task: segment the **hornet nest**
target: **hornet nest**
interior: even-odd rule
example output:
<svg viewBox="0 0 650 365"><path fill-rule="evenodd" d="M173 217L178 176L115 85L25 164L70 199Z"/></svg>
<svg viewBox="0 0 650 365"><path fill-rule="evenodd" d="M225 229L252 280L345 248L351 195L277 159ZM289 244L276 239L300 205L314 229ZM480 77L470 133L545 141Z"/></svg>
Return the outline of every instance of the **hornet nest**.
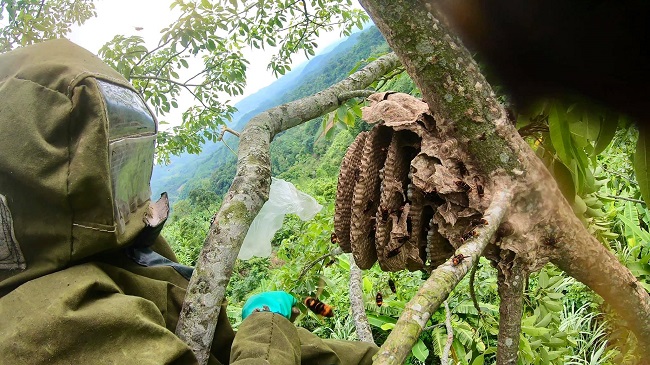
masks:
<svg viewBox="0 0 650 365"><path fill-rule="evenodd" d="M371 105L363 109L363 119L376 125L368 132L361 132L348 149L342 162L338 181L334 223L336 240L344 252L352 252L357 265L363 269L369 269L377 260L383 271L432 269L450 258L463 241L473 236L473 227L481 223L482 212L488 207L490 188L468 162L468 158L456 139L441 135L426 103L407 94L387 92L370 95Z"/></svg>

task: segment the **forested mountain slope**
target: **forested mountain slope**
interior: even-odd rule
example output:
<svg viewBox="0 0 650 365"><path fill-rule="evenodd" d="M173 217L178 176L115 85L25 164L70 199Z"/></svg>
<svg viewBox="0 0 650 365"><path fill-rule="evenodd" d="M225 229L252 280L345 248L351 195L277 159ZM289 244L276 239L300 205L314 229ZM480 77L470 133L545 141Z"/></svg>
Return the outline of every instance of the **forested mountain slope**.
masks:
<svg viewBox="0 0 650 365"><path fill-rule="evenodd" d="M361 32L354 33L344 40L325 49L323 53L313 58L308 62L301 65L265 88L235 104L238 110L233 117L233 121L229 127L240 131L250 119L259 113L273 107L317 92L344 78L356 64L366 59L378 47L387 47L377 28L373 26ZM203 152L199 155L185 154L173 157L170 165L155 165L151 183L153 196L157 197L162 191L167 191L172 202L187 196L194 187L207 188L206 183L210 185L217 194L221 195L229 186L234 174L235 155L220 142L210 143L203 145ZM236 151L237 139L227 134L226 143Z"/></svg>

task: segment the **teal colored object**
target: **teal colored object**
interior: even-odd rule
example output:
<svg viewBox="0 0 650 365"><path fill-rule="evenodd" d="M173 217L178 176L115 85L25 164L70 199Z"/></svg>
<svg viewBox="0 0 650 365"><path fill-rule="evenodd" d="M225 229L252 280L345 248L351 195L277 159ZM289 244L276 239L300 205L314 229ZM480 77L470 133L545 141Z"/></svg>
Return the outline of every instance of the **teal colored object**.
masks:
<svg viewBox="0 0 650 365"><path fill-rule="evenodd" d="M260 311L266 311L280 314L289 320L292 312L292 307L298 303L295 298L289 294L283 291L271 291L254 295L247 300L242 309L242 320L247 317L257 309Z"/></svg>

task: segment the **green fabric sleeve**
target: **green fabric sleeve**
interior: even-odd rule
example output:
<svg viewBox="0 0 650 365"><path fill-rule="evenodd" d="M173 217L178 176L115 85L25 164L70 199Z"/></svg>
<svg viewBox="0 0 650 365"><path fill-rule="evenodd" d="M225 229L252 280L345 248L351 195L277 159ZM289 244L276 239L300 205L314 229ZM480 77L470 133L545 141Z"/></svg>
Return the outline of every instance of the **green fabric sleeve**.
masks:
<svg viewBox="0 0 650 365"><path fill-rule="evenodd" d="M290 321L278 314L266 312L254 312L243 321L235 338L231 351L231 365L259 365L263 364L284 365L324 365L361 365L372 364L372 358L378 350L377 346L362 342L322 339L304 329L295 327Z"/></svg>
<svg viewBox="0 0 650 365"><path fill-rule="evenodd" d="M24 284L1 299L0 312L3 323L0 333L0 364L136 364L140 365L179 364L195 364L196 360L188 347L167 328L164 315L154 301L137 296L124 294L123 290L103 271L94 265L85 264L42 277Z"/></svg>
<svg viewBox="0 0 650 365"><path fill-rule="evenodd" d="M301 344L301 364L306 365L336 364L337 365L369 365L373 363L372 359L379 349L376 345L363 342L326 339L322 339L307 330L302 328L297 329Z"/></svg>
<svg viewBox="0 0 650 365"><path fill-rule="evenodd" d="M282 315L269 312L254 312L242 322L232 345L230 365L259 365L263 364L284 365L300 365L300 342L296 327Z"/></svg>

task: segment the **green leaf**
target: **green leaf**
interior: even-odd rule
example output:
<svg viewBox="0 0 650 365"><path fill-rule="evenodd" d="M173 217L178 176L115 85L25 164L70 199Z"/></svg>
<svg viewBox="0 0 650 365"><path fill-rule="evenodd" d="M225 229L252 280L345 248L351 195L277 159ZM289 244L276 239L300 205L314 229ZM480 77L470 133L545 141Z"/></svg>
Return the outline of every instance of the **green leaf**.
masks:
<svg viewBox="0 0 650 365"><path fill-rule="evenodd" d="M593 152L594 155L597 155L604 151L608 145L609 145L613 138L617 129L616 115L607 111L602 121L600 131L598 137L596 141L595 148Z"/></svg>
<svg viewBox="0 0 650 365"><path fill-rule="evenodd" d="M562 193L566 199L570 202L576 194L575 184L574 182L573 175L569 169L559 160L555 159L552 164L552 172L555 179Z"/></svg>
<svg viewBox="0 0 650 365"><path fill-rule="evenodd" d="M363 289L365 293L372 293L373 286L372 283L369 278L364 276L363 281Z"/></svg>
<svg viewBox="0 0 650 365"><path fill-rule="evenodd" d="M389 331L392 330L395 326L395 324L393 323L386 323L382 325L381 324L380 328L385 331Z"/></svg>
<svg viewBox="0 0 650 365"><path fill-rule="evenodd" d="M521 330L522 328L522 332L530 336L535 337L541 337L549 333L551 329L539 327L523 326L522 324Z"/></svg>
<svg viewBox="0 0 650 365"><path fill-rule="evenodd" d="M546 271L545 270L541 270L539 274L539 286L542 288L547 288L549 285L549 277Z"/></svg>
<svg viewBox="0 0 650 365"><path fill-rule="evenodd" d="M412 352L415 357L422 362L426 362L425 361L429 355L429 350L421 339L418 339L418 340L415 345L412 349Z"/></svg>
<svg viewBox="0 0 650 365"><path fill-rule="evenodd" d="M467 365L468 363L466 357L466 352L465 348L462 344L461 342L456 339L454 339L452 343L453 354L454 353L455 354L455 358L459 364Z"/></svg>
<svg viewBox="0 0 650 365"><path fill-rule="evenodd" d="M648 164L650 161L650 152L647 140L650 134L644 127L639 130L639 136L636 151L634 158L634 169L639 187L639 189L645 202L650 202L650 173Z"/></svg>
<svg viewBox="0 0 650 365"><path fill-rule="evenodd" d="M481 354L472 361L471 365L483 365L484 363L484 356L485 355Z"/></svg>
<svg viewBox="0 0 650 365"><path fill-rule="evenodd" d="M571 133L567 122L565 114L562 109L556 105L553 105L550 110L549 117L549 126L551 141L561 161L566 164L569 165L573 158L572 153Z"/></svg>

